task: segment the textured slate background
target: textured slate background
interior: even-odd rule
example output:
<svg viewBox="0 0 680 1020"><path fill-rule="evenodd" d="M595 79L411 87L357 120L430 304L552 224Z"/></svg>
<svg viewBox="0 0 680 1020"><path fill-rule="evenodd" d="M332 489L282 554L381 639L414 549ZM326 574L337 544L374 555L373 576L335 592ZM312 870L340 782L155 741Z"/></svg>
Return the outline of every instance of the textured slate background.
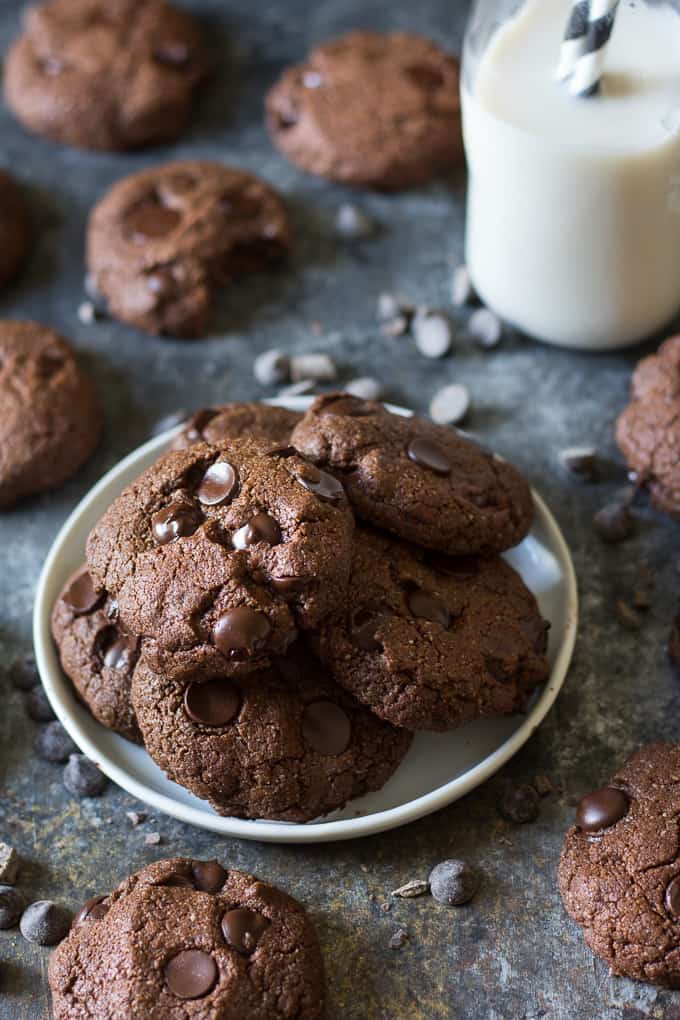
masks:
<svg viewBox="0 0 680 1020"><path fill-rule="evenodd" d="M456 352L444 362L427 362L408 341L381 339L374 320L375 299L382 289L401 290L419 301L447 305L449 269L462 257L463 176L413 194L356 198L384 226L378 239L349 251L333 239L333 212L350 193L294 171L271 147L262 125L262 95L284 65L303 56L310 44L357 25L420 30L457 51L466 7L449 0L422 0L418 4L337 0L263 2L196 0L189 5L207 20L223 63L217 79L207 91L190 133L174 148L129 156L80 153L30 138L0 108L0 160L27 182L39 222L39 242L29 270L19 284L0 296L0 316L37 317L72 337L98 381L108 420L105 438L96 457L76 480L47 499L34 501L0 518L0 663L30 649L30 614L39 568L59 527L74 504L104 471L148 436L151 425L168 412L229 399L265 396L250 374L253 356L275 345L299 351L327 349L340 361L345 377L371 373L384 379L390 398L423 410L442 381L467 383L475 401L469 425L500 452L513 458L552 505L573 549L581 587L582 621L576 656L565 690L543 727L503 773L455 806L405 829L359 842L307 848L267 846L220 839L159 816L132 830L124 812L140 805L112 786L101 800L74 801L61 786L60 769L35 760L30 751L37 727L25 718L21 696L4 681L0 716L0 835L23 853L22 883L32 898L51 896L74 907L162 853L215 857L279 883L306 903L319 926L328 963L328 1020L483 1018L491 1020L680 1018L680 997L609 977L562 912L553 879L561 841L572 817L574 800L601 781L639 743L654 738L679 738L678 688L664 649L678 594L678 525L641 508L637 536L623 547L605 548L591 531L591 515L620 486L622 474L589 488L564 481L555 456L563 445L594 442L616 460L611 427L626 398L630 368L639 352L591 357L548 349L514 337L493 353L480 352L466 334L465 315L456 313ZM82 297L84 227L90 206L118 176L176 155L214 157L254 170L280 187L290 203L297 232L296 256L281 275L245 284L225 301L214 337L199 343L153 339L109 322L83 327L75 314ZM46 952L4 931L0 936L0 1019L47 1017ZM453 911L426 899L395 902L389 914L380 909L392 889L452 854L473 859L484 871L484 886L471 906ZM494 805L503 779L529 780L537 773L548 773L563 791L544 800L538 823L514 828L498 818ZM611 612L614 598L633 589L645 560L657 576L654 604L640 633L624 631ZM0 45L4 50L19 29L21 4L1 0ZM389 937L402 925L410 939L400 952L388 948ZM148 831L161 832L161 847L143 845Z"/></svg>

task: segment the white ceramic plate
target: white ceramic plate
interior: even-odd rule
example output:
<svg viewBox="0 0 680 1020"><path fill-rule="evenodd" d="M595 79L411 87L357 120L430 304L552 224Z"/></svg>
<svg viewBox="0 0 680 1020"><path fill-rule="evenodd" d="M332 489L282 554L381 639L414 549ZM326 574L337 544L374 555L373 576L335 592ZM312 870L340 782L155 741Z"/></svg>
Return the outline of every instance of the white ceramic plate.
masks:
<svg viewBox="0 0 680 1020"><path fill-rule="evenodd" d="M530 535L506 556L536 596L544 617L551 621L549 652L551 677L525 716L478 720L445 734L419 733L399 769L381 790L353 801L343 809L314 822L303 824L218 817L209 805L167 779L145 751L97 724L76 698L70 683L61 671L49 624L52 607L67 576L83 562L87 534L115 497L165 450L177 430L172 430L138 448L105 475L72 512L54 542L41 573L34 607L34 640L37 663L51 706L77 745L119 786L154 808L183 821L225 835L272 842L324 842L367 835L405 824L444 807L486 780L522 747L549 711L565 679L577 632L577 586L570 554L556 522L542 500L535 493L536 517ZM281 403L297 411L306 408L310 398L296 398ZM390 408L399 413L411 413L400 408Z"/></svg>

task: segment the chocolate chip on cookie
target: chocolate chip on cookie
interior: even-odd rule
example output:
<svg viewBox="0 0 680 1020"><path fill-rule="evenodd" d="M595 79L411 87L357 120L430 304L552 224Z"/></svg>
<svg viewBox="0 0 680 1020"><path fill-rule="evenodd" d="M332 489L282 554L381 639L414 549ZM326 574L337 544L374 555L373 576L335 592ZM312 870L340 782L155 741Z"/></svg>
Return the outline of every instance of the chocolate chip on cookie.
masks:
<svg viewBox="0 0 680 1020"><path fill-rule="evenodd" d="M420 418L391 414L381 404L338 393L317 398L293 433L292 442L303 455L341 480L358 516L411 542L457 555L498 553L518 543L528 532L533 516L532 498L527 483L511 465L496 458L454 430Z"/></svg>
<svg viewBox="0 0 680 1020"><path fill-rule="evenodd" d="M207 329L216 292L244 274L260 271L284 259L290 244L288 219L282 200L271 187L251 174L215 163L200 161L184 161L144 170L118 181L91 213L88 230L88 264L97 286L107 301L109 310L116 318L154 334L201 336Z"/></svg>
<svg viewBox="0 0 680 1020"><path fill-rule="evenodd" d="M408 751L412 735L377 718L331 681L326 670L298 644L266 671L247 678L247 683L205 669L171 678L140 660L133 682L133 700L149 754L171 779L208 801L219 814L250 818L270 818L303 822L343 806L347 801L383 786Z"/></svg>
<svg viewBox="0 0 680 1020"><path fill-rule="evenodd" d="M51 623L53 636L58 648L63 670L71 680L77 693L96 720L130 740L140 743L141 738L132 706L130 693L132 673L139 655L140 641L120 627L116 603L100 588L96 587L87 569L82 566L69 578L54 606Z"/></svg>
<svg viewBox="0 0 680 1020"><path fill-rule="evenodd" d="M633 373L631 391L631 402L619 417L616 428L617 442L630 468L635 474L639 483L648 489L652 501L659 509L680 518L680 372L680 335L664 341L657 353L641 360Z"/></svg>
<svg viewBox="0 0 680 1020"><path fill-rule="evenodd" d="M266 667L271 656L283 653L299 628L310 629L345 600L353 519L339 482L303 460L292 448L244 438L209 446L203 442L165 455L122 493L91 533L88 542L88 566L96 583L116 598L122 623L134 634L154 640L149 654L157 666L171 670L211 664L225 674L244 674Z"/></svg>
<svg viewBox="0 0 680 1020"><path fill-rule="evenodd" d="M644 746L613 776L608 785L583 798L577 808L575 823L566 836L558 872L559 888L566 911L582 927L587 945L608 964L612 973L680 989L680 839L678 829L680 810L680 744L657 743Z"/></svg>
<svg viewBox="0 0 680 1020"><path fill-rule="evenodd" d="M305 63L288 69L267 96L267 123L274 142L289 159L304 170L348 184L385 189L398 189L419 185L451 166L462 157L458 62L424 37L404 33L384 34L358 30L314 49Z"/></svg>
<svg viewBox="0 0 680 1020"><path fill-rule="evenodd" d="M25 497L59 487L79 469L92 453L99 439L101 428L100 412L92 381L80 370L74 351L66 341L48 328L35 322L0 321L0 391L2 395L2 412L0 416L0 508L8 507Z"/></svg>
<svg viewBox="0 0 680 1020"><path fill-rule="evenodd" d="M242 872L223 868L218 862L178 858L155 862L128 878L110 895L93 897L76 915L70 933L49 959L49 977L55 1020L66 1020L78 1016L115 1017L119 1020L184 1020L188 1017L250 1017L262 1020L318 1020L322 1011L323 965L316 933L302 906L282 891Z"/></svg>
<svg viewBox="0 0 680 1020"><path fill-rule="evenodd" d="M522 709L532 691L548 677L546 654L548 624L542 619L535 600L516 572L501 559L450 559L439 554L429 554L380 533L358 528L354 539L347 611L332 616L321 625L320 652L336 681L385 720L410 729L445 730L471 718L512 713Z"/></svg>
<svg viewBox="0 0 680 1020"><path fill-rule="evenodd" d="M235 403L200 410L193 415L172 443L172 449L183 449L197 442L202 441L212 444L224 440L242 437L268 440L284 445L288 444L293 430L302 417L302 414L285 408L261 403Z"/></svg>
<svg viewBox="0 0 680 1020"><path fill-rule="evenodd" d="M54 0L28 8L23 33L9 52L5 73L5 95L9 107L28 130L66 144L88 149L120 150L172 140L183 131L188 121L195 87L207 72L200 32L192 19L163 0Z"/></svg>

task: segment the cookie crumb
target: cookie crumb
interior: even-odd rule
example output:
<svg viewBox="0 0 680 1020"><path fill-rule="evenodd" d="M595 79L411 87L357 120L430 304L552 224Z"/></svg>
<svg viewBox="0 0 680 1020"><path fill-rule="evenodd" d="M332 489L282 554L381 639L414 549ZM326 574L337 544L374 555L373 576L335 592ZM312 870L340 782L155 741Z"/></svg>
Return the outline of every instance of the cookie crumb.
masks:
<svg viewBox="0 0 680 1020"><path fill-rule="evenodd" d="M147 816L144 812L130 811L126 812L126 816L130 823L132 827L136 827L141 824L146 820Z"/></svg>
<svg viewBox="0 0 680 1020"><path fill-rule="evenodd" d="M534 777L531 784L541 798L555 792L555 788L549 776L540 774Z"/></svg>
<svg viewBox="0 0 680 1020"><path fill-rule="evenodd" d="M639 630L642 625L642 620L639 614L626 602L622 599L618 599L615 604L615 610L617 618L620 624L629 630Z"/></svg>
<svg viewBox="0 0 680 1020"><path fill-rule="evenodd" d="M389 948L393 950L401 950L408 940L408 932L403 928L399 928L391 935L389 942Z"/></svg>
<svg viewBox="0 0 680 1020"><path fill-rule="evenodd" d="M144 838L144 845L155 846L161 844L161 835L157 832L152 832L146 834Z"/></svg>

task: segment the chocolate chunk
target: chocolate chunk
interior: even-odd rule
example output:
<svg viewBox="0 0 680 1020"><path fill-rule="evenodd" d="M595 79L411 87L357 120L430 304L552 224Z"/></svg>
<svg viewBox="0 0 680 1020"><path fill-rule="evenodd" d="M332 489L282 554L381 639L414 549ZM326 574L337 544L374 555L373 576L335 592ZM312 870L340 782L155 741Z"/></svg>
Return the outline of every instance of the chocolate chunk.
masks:
<svg viewBox="0 0 680 1020"><path fill-rule="evenodd" d="M129 233L135 243L144 243L148 241L164 237L168 234L177 226L181 219L180 215L176 210L154 203L147 203L134 210L126 219L126 225Z"/></svg>
<svg viewBox="0 0 680 1020"><path fill-rule="evenodd" d="M234 548L241 550L259 542L263 542L271 546L279 544L282 539L281 531L276 520L267 513L259 512L252 517L247 523L233 534L232 541Z"/></svg>
<svg viewBox="0 0 680 1020"><path fill-rule="evenodd" d="M270 923L261 913L245 908L236 908L227 912L222 919L222 930L225 938L229 945L242 955L251 955L257 947L260 938Z"/></svg>
<svg viewBox="0 0 680 1020"><path fill-rule="evenodd" d="M228 873L217 861L195 861L192 865L192 872L196 889L207 893L214 894L219 892L227 879Z"/></svg>
<svg viewBox="0 0 680 1020"><path fill-rule="evenodd" d="M80 926L86 922L98 920L105 916L110 907L105 903L106 895L100 895L88 899L80 910L76 914L73 919L71 927L75 928Z"/></svg>
<svg viewBox="0 0 680 1020"><path fill-rule="evenodd" d="M319 754L326 756L337 756L346 751L350 743L351 737L351 722L346 712L334 702L325 700L319 700L306 706L302 720L302 736L306 743Z"/></svg>
<svg viewBox="0 0 680 1020"><path fill-rule="evenodd" d="M339 501L345 497L344 489L341 483L333 476L326 472L308 465L305 470L305 474L298 474L298 481L307 489L322 499L332 502Z"/></svg>
<svg viewBox="0 0 680 1020"><path fill-rule="evenodd" d="M676 875L668 884L665 891L664 902L666 910L675 921L680 920L680 875Z"/></svg>
<svg viewBox="0 0 680 1020"><path fill-rule="evenodd" d="M583 797L579 803L576 815L576 824L583 832L594 833L612 827L627 814L630 804L628 796L621 790L611 787L605 787Z"/></svg>
<svg viewBox="0 0 680 1020"><path fill-rule="evenodd" d="M55 715L43 687L39 686L32 689L27 692L24 700L27 714L33 720L37 722L49 722L55 719Z"/></svg>
<svg viewBox="0 0 680 1020"><path fill-rule="evenodd" d="M40 730L34 746L36 753L41 759L54 763L65 763L71 754L77 752L76 746L60 722L55 720L49 723Z"/></svg>
<svg viewBox="0 0 680 1020"><path fill-rule="evenodd" d="M447 630L450 625L451 618L448 608L442 600L420 589L416 589L409 594L407 600L409 609L414 616L438 624Z"/></svg>
<svg viewBox="0 0 680 1020"><path fill-rule="evenodd" d="M68 791L78 797L94 797L102 794L108 782L107 777L98 769L96 765L82 754L71 754L64 769L63 778L64 784Z"/></svg>
<svg viewBox="0 0 680 1020"><path fill-rule="evenodd" d="M240 606L220 616L213 629L213 638L216 646L224 655L230 658L238 658L251 657L263 649L267 638L271 630L270 623L264 614L247 606Z"/></svg>
<svg viewBox="0 0 680 1020"><path fill-rule="evenodd" d="M521 824L536 821L540 810L539 797L534 788L527 784L516 784L508 783L504 789L498 802L498 809L501 816L506 820L516 824Z"/></svg>
<svg viewBox="0 0 680 1020"><path fill-rule="evenodd" d="M121 634L107 647L103 657L103 665L111 669L118 670L128 670L132 664L137 653L139 645L139 639L131 635Z"/></svg>
<svg viewBox="0 0 680 1020"><path fill-rule="evenodd" d="M183 950L167 962L164 973L165 981L170 992L181 999L188 1000L201 998L209 994L217 982L219 974L217 966L213 958L209 953L196 949Z"/></svg>
<svg viewBox="0 0 680 1020"><path fill-rule="evenodd" d="M382 651L383 645L377 636L377 632L385 620L386 614L384 608L375 604L367 604L355 610L350 616L350 630L352 641L355 645L364 651Z"/></svg>
<svg viewBox="0 0 680 1020"><path fill-rule="evenodd" d="M480 880L478 871L465 861L458 859L450 859L437 864L430 874L429 878L430 888L433 898L441 903L456 906L465 904L471 900L479 888Z"/></svg>
<svg viewBox="0 0 680 1020"><path fill-rule="evenodd" d="M320 410L320 415L338 415L356 417L367 416L374 413L374 409L361 398L351 395L344 395L322 406Z"/></svg>
<svg viewBox="0 0 680 1020"><path fill-rule="evenodd" d="M231 722L238 714L240 707L240 697L234 686L226 680L221 678L215 678L202 683L192 683L185 689L184 702L186 711L190 718L196 722L207 726L224 726Z"/></svg>
<svg viewBox="0 0 680 1020"><path fill-rule="evenodd" d="M206 471L197 493L199 499L203 504L211 506L223 503L233 495L238 483L237 471L227 461L217 461Z"/></svg>
<svg viewBox="0 0 680 1020"><path fill-rule="evenodd" d="M175 541L182 537L186 537L194 533L201 523L201 515L197 509L188 504L176 503L157 511L151 518L153 540L156 545L165 545Z"/></svg>
<svg viewBox="0 0 680 1020"><path fill-rule="evenodd" d="M413 438L407 446L407 457L419 466L430 470L439 475L449 475L451 470L451 464L445 451L435 443L427 439Z"/></svg>
<svg viewBox="0 0 680 1020"><path fill-rule="evenodd" d="M43 946L52 946L61 941L67 935L70 925L71 917L64 909L51 901L43 900L32 903L24 911L20 920L20 930L23 937L29 942Z"/></svg>
<svg viewBox="0 0 680 1020"><path fill-rule="evenodd" d="M98 604L102 597L102 593L96 591L92 578L87 570L83 570L72 582L63 594L63 599L76 615L91 613Z"/></svg>

